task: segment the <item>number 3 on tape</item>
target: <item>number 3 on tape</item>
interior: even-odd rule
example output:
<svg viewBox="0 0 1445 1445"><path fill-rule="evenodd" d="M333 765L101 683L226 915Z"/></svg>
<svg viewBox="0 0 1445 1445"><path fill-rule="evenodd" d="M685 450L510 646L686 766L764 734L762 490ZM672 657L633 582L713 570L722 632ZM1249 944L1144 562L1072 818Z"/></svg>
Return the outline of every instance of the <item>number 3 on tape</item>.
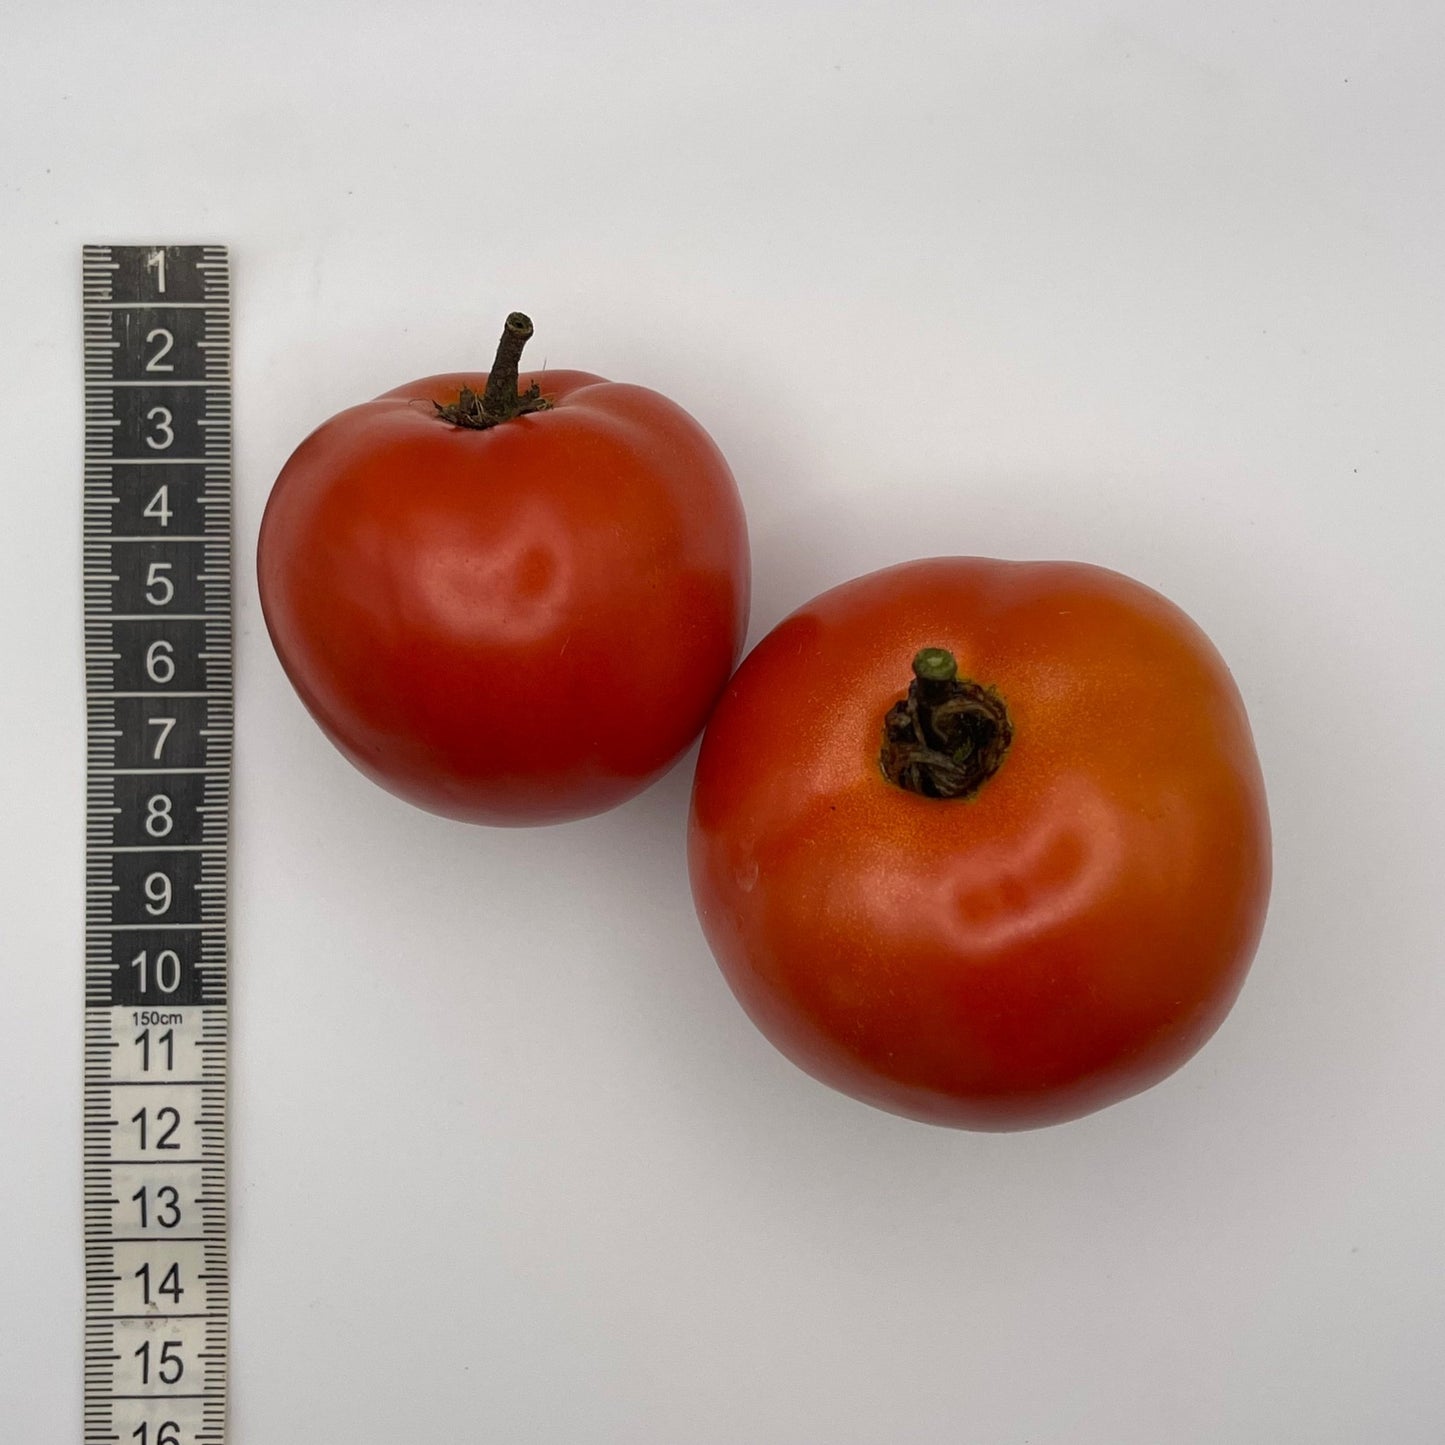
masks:
<svg viewBox="0 0 1445 1445"><path fill-rule="evenodd" d="M85 967L84 1186L86 1276L84 1438L88 1445L219 1445L226 1436L229 1305L226 1138L228 1019L226 895L233 715L231 647L231 418L229 265L222 246L86 246L83 258L85 416L83 581L88 738Z"/></svg>

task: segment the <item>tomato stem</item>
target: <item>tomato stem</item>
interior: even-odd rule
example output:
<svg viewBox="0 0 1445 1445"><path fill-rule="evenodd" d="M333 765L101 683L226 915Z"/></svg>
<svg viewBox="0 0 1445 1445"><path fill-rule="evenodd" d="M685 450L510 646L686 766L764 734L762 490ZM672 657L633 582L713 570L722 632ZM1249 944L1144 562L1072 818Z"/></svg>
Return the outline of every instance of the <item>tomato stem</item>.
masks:
<svg viewBox="0 0 1445 1445"><path fill-rule="evenodd" d="M485 388L480 395L470 387L463 385L456 402L447 404L434 403L438 417L453 425L473 429L487 429L526 414L550 408L551 402L541 395L540 385L534 381L525 392L519 392L519 370L521 355L534 330L532 320L522 312L513 312L507 317Z"/></svg>
<svg viewBox="0 0 1445 1445"><path fill-rule="evenodd" d="M914 676L907 693L885 716L879 763L884 776L891 783L925 797L945 799L973 797L1002 764L1013 737L1013 726L1003 699L995 690L959 676L956 659L946 648L928 647L916 652L912 666Z"/></svg>

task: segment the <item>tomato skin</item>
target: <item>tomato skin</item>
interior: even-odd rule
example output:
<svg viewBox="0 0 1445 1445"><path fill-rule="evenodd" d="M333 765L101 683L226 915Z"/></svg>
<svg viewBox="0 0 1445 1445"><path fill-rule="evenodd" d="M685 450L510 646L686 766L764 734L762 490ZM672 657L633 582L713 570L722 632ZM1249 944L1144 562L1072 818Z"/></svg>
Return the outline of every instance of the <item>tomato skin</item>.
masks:
<svg viewBox="0 0 1445 1445"><path fill-rule="evenodd" d="M313 432L287 461L269 498L258 542L259 587L266 623L283 667L309 711L345 756L380 785L429 811L474 822L519 825L560 821L600 812L632 796L670 767L697 734L740 654L748 613L749 559L745 519L733 478L718 448L684 410L657 393L577 371L524 373L521 389L535 381L554 405L478 431L440 420L434 403L455 403L464 385L483 391L487 373L425 377L339 414Z"/></svg>
<svg viewBox="0 0 1445 1445"><path fill-rule="evenodd" d="M828 591L787 618L749 654L727 688L707 728L696 772L689 829L689 870L700 922L728 983L761 1031L801 1068L842 1091L902 1116L975 1129L1023 1129L1075 1118L1147 1088L1185 1062L1217 1028L1240 990L1263 927L1272 866L1265 790L1244 707L1223 661L1197 626L1164 597L1117 573L1084 564L942 557L889 568ZM878 761L883 716L906 692L913 654L924 646L950 649L962 674L999 691L1015 728L1003 765L971 798L929 799L887 782Z"/></svg>

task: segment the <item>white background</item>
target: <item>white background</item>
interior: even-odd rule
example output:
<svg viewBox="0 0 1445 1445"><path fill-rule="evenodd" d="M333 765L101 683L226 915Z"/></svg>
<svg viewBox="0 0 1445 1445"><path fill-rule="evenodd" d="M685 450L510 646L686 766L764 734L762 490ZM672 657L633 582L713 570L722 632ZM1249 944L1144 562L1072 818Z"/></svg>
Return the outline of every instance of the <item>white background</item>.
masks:
<svg viewBox="0 0 1445 1445"><path fill-rule="evenodd" d="M234 1439L237 1445L430 1440L611 1445L1436 1445L1445 1435L1445 706L1441 384L1445 369L1445 13L1435 0L1076 0L941 4L627 3L6 3L0 21L0 850L0 1438L20 1443L79 1439L82 814L79 249L84 241L222 241L234 248L239 748L234 841ZM731 459L751 517L757 637L823 586L904 558L941 552L1078 557L1134 573L1189 609L1228 657L1251 711L1273 802L1277 880L1266 937L1241 1003L1203 1055L1154 1091L1079 1123L1028 1134L982 1137L898 1121L814 1085L773 1052L734 1005L694 924L681 848L691 761L613 815L556 830L491 832L428 818L372 788L330 749L287 687L261 627L250 557L268 486L293 445L330 412L424 372L483 365L509 308L537 319L533 358L655 386L695 413Z"/></svg>

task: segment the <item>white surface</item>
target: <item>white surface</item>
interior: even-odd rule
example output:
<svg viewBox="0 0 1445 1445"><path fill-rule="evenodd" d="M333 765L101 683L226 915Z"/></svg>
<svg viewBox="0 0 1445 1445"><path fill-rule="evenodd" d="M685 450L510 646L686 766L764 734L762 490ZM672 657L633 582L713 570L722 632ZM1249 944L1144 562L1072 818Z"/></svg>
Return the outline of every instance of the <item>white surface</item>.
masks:
<svg viewBox="0 0 1445 1445"><path fill-rule="evenodd" d="M1445 1435L1445 1011L1442 486L1444 14L1435 0L913 4L89 5L8 1L0 18L0 618L0 795L5 805L0 900L0 1436L17 1442L79 1439L82 726L79 599L79 247L83 241L220 240L232 246L236 285L239 759L235 829L234 1445L421 1439L601 1445L1356 1445L1436 1445ZM304 716L265 642L249 560L268 485L293 444L330 412L420 373L486 362L502 314L519 305L536 317L538 357L656 386L692 410L729 455L749 507L757 569L754 638L822 586L899 559L941 551L1088 558L1140 576L1191 610L1229 658L1251 710L1271 790L1278 868L1267 937L1240 1005L1205 1053L1161 1088L1078 1124L1019 1136L970 1136L903 1122L828 1093L777 1057L734 1006L693 922L680 843L691 760L638 802L590 823L535 833L477 831L412 812L354 774Z"/></svg>

